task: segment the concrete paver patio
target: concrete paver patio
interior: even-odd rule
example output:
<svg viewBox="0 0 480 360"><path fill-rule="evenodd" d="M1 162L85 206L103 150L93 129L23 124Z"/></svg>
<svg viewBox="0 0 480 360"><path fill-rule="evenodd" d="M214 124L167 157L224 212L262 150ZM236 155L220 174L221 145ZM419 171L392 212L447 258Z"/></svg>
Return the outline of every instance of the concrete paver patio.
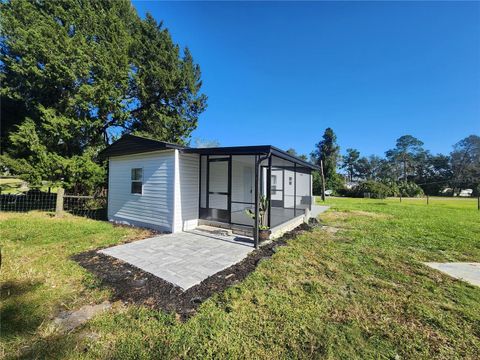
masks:
<svg viewBox="0 0 480 360"><path fill-rule="evenodd" d="M219 235L196 230L186 232L162 235L147 239L116 246L98 251L102 253L117 258L180 287L184 290L198 284L210 276L241 261L253 250L253 239L246 237L231 235Z"/></svg>

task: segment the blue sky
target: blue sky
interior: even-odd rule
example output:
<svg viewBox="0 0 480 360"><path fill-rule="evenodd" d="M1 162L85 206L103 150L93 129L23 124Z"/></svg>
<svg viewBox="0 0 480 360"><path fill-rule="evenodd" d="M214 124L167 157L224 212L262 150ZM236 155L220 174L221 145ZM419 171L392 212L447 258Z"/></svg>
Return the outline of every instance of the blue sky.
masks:
<svg viewBox="0 0 480 360"><path fill-rule="evenodd" d="M224 146L270 144L286 149L293 146L298 152L308 154L320 139L326 127L333 127L343 152L349 147L358 148L363 155L374 154L383 155L384 151L393 147L396 139L406 133L420 138L432 152L449 152L454 143L471 134L480 134L480 2L355 2L247 2L133 2L142 17L148 11L169 29L175 42L188 47L202 70L203 90L209 97L207 109L201 116L193 137L217 140Z"/></svg>

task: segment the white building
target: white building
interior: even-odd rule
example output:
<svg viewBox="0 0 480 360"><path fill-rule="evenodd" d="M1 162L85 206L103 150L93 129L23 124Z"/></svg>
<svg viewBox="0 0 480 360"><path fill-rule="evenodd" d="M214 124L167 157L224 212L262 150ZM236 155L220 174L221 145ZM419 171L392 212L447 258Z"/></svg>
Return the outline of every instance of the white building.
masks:
<svg viewBox="0 0 480 360"><path fill-rule="evenodd" d="M109 159L108 194L108 219L115 222L170 232L176 232L190 230L203 223L235 229L250 229L255 234L258 227L254 220L247 215L245 210L259 211L258 203L261 196L268 198L268 207L265 222L274 232L284 224L303 220L311 208L312 200L312 182L311 171L317 167L270 145L257 146L204 148L190 148L130 135L126 135L103 151L101 155Z"/></svg>

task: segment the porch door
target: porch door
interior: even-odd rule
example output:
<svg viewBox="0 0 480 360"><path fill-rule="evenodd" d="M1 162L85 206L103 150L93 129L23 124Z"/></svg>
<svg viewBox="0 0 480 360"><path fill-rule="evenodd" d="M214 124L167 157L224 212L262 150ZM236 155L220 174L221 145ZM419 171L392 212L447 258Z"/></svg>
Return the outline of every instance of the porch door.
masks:
<svg viewBox="0 0 480 360"><path fill-rule="evenodd" d="M208 194L207 198L208 218L212 220L226 222L230 222L230 165L230 158L210 158L208 162L208 183L207 190Z"/></svg>

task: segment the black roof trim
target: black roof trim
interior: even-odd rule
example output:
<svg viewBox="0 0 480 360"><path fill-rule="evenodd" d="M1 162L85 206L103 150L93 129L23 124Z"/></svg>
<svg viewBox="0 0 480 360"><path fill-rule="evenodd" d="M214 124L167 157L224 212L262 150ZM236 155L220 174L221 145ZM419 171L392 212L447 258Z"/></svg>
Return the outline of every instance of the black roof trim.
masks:
<svg viewBox="0 0 480 360"><path fill-rule="evenodd" d="M110 145L105 149L99 153L99 157L104 158L115 156L128 155L132 154L156 151L160 150L177 149L186 149L181 145L164 142L127 134L121 137L121 138Z"/></svg>
<svg viewBox="0 0 480 360"><path fill-rule="evenodd" d="M271 154L288 161L290 161L309 168L313 170L319 170L320 168L316 165L310 163L288 153L276 147L269 145L261 145L257 146L243 146L227 147L205 148L187 148L182 150L183 152L190 153L194 153L206 155L244 155L267 154Z"/></svg>
<svg viewBox="0 0 480 360"><path fill-rule="evenodd" d="M281 158L309 168L313 170L319 170L319 167L290 154L271 145L249 146L222 147L208 148L191 148L156 140L149 139L137 136L126 134L98 154L102 158L106 158L116 156L128 155L162 150L177 149L183 152L210 155L244 155L271 154Z"/></svg>

